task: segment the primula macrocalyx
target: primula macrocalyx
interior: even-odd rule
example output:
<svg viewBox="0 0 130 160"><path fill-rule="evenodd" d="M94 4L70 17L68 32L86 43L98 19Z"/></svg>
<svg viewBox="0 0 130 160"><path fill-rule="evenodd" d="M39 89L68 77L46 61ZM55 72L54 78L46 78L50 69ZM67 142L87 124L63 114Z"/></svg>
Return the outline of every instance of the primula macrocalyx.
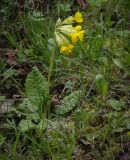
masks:
<svg viewBox="0 0 130 160"><path fill-rule="evenodd" d="M69 55L72 53L72 49L74 48L74 45L70 44L66 45L61 46L60 52L64 54Z"/></svg>
<svg viewBox="0 0 130 160"><path fill-rule="evenodd" d="M81 41L83 40L84 34L84 32L86 31L82 30L82 26L80 25L78 25L74 27L73 24L76 22L80 23L83 22L83 18L81 13L80 12L76 12L74 16L71 16L67 18L63 21L60 20L62 19L58 19L57 23L56 21L54 36L55 34L55 38L54 38L57 43L57 44L60 48L60 52L66 55L71 55L72 53L72 49L73 49L75 44L78 40Z"/></svg>
<svg viewBox="0 0 130 160"><path fill-rule="evenodd" d="M79 23L83 22L83 18L81 13L80 12L76 12L74 16L74 21L78 22Z"/></svg>

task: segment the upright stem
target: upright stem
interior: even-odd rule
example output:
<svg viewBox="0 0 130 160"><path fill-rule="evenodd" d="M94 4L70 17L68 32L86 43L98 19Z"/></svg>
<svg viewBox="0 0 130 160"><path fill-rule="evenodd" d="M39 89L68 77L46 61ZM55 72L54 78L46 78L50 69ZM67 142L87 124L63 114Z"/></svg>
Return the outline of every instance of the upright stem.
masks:
<svg viewBox="0 0 130 160"><path fill-rule="evenodd" d="M54 64L55 50L54 48L52 51L52 53L50 59L50 64L49 68L48 79L49 88L50 90L51 81L51 77L53 69Z"/></svg>
<svg viewBox="0 0 130 160"><path fill-rule="evenodd" d="M55 41L54 39L54 43L53 47L50 58L50 62L48 76L48 84L49 88L48 89L50 93L51 79L52 73L54 65L55 52L55 48L56 44L55 46ZM49 116L50 108L50 103L47 110L47 118Z"/></svg>

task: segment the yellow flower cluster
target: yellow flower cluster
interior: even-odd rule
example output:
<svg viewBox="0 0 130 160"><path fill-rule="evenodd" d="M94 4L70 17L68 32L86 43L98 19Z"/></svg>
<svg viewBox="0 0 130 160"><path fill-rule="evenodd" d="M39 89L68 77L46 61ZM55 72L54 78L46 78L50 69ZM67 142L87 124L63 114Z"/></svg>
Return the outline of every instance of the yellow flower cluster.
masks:
<svg viewBox="0 0 130 160"><path fill-rule="evenodd" d="M73 47L74 49L74 45L70 44L66 45L62 45L60 51L62 53L67 54L65 55L70 55L72 52Z"/></svg>
<svg viewBox="0 0 130 160"><path fill-rule="evenodd" d="M81 13L80 12L76 12L74 16L71 16L66 19L65 19L62 23L60 19L57 21L55 35L56 40L60 48L60 52L64 54L68 55L72 54L72 49L73 49L76 42L78 41L82 41L84 36L84 32L86 31L82 30L82 26L80 25L75 26L77 27L73 27L74 22L81 23L83 22L83 18Z"/></svg>
<svg viewBox="0 0 130 160"><path fill-rule="evenodd" d="M82 27L78 25L78 27L77 25L74 29L77 31L74 33L70 34L72 43L74 44L75 43L79 40L82 41L84 36L84 32L86 31L82 30L81 31Z"/></svg>

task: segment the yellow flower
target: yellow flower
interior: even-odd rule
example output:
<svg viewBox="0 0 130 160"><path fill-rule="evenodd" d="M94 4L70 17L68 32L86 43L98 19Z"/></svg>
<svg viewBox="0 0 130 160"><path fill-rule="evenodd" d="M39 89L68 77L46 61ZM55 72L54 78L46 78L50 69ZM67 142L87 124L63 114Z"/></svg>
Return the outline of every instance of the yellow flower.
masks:
<svg viewBox="0 0 130 160"><path fill-rule="evenodd" d="M74 34L70 34L72 43L76 43L78 40L78 38L77 33L72 33Z"/></svg>
<svg viewBox="0 0 130 160"><path fill-rule="evenodd" d="M66 52L67 48L66 46L61 46L60 52L62 53Z"/></svg>
<svg viewBox="0 0 130 160"><path fill-rule="evenodd" d="M83 22L83 18L81 13L80 12L76 12L74 16L74 20L79 23Z"/></svg>
<svg viewBox="0 0 130 160"><path fill-rule="evenodd" d="M82 26L78 25L75 27L73 28L77 31L80 31L82 28Z"/></svg>
<svg viewBox="0 0 130 160"><path fill-rule="evenodd" d="M70 44L69 43L68 48L72 50L74 47L74 45Z"/></svg>
<svg viewBox="0 0 130 160"><path fill-rule="evenodd" d="M55 39L60 48L60 52L64 54L69 55L72 53L72 50L74 47L73 43L74 45L78 40L82 41L84 36L84 32L86 31L82 30L82 26L81 25L77 25L75 28L73 25L74 22L79 22L79 23L83 22L83 18L81 13L80 12L76 12L74 16L73 17L71 16L67 18L62 22L61 19L58 19L57 23L56 21L54 36L55 34ZM71 45L70 43L70 38L72 43Z"/></svg>
<svg viewBox="0 0 130 160"><path fill-rule="evenodd" d="M70 33L72 43L76 43L78 40L82 41L84 36L84 32L86 31L82 30L81 31L71 34Z"/></svg>
<svg viewBox="0 0 130 160"><path fill-rule="evenodd" d="M82 41L84 36L85 30L82 30L77 33L79 35L77 35L80 41Z"/></svg>
<svg viewBox="0 0 130 160"><path fill-rule="evenodd" d="M69 55L72 53L72 49L74 48L74 45L70 44L66 45L61 46L60 51L60 52L64 54Z"/></svg>

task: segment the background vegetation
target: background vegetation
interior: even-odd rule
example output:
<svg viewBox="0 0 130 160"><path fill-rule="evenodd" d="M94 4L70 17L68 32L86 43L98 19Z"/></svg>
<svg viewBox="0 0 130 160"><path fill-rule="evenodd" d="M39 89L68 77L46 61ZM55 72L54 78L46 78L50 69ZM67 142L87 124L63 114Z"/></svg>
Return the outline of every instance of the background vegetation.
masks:
<svg viewBox="0 0 130 160"><path fill-rule="evenodd" d="M0 4L0 98L0 160L56 160L130 160L130 64L130 0L87 0L86 8L83 11L78 4L71 0L40 1L26 0L22 1L18 0L3 0ZM64 20L69 16L74 15L77 11L81 12L84 20L82 26L85 31L83 41L78 43L73 50L71 55L67 55L60 53L60 49L54 41L54 33L55 25L58 19Z"/></svg>

